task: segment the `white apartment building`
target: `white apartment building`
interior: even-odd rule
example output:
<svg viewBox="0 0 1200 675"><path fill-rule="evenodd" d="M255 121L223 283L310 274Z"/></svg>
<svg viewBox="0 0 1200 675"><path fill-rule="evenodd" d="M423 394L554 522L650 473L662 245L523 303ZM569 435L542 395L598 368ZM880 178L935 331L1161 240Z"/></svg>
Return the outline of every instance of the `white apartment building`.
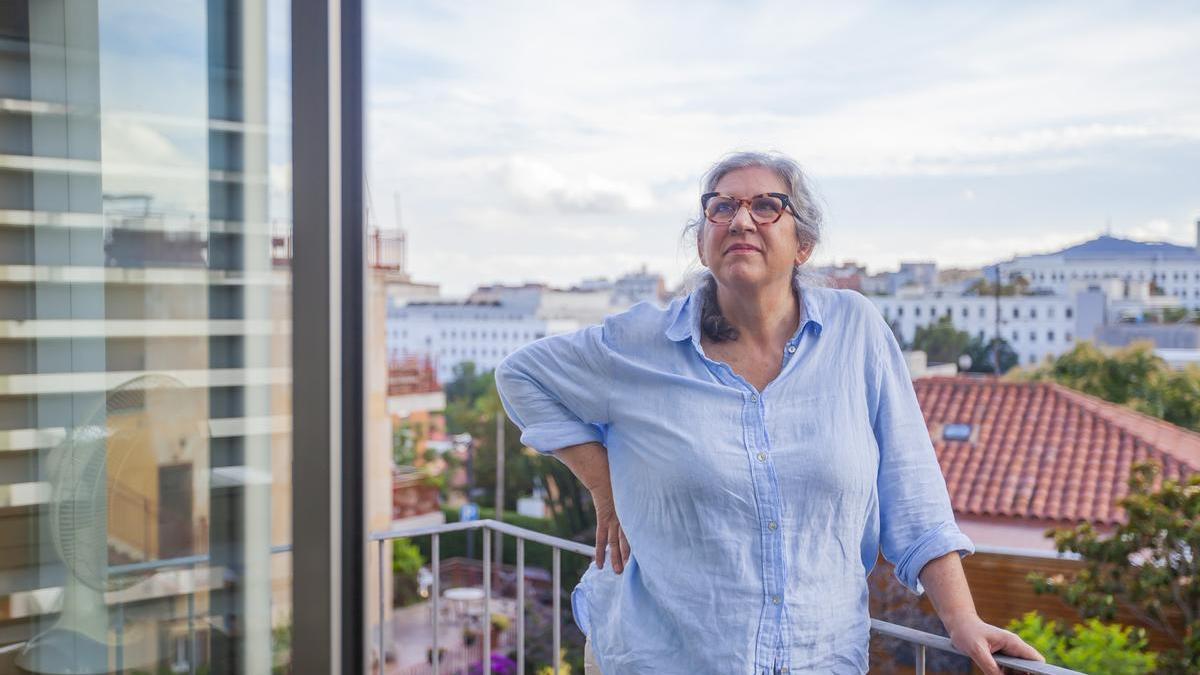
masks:
<svg viewBox="0 0 1200 675"><path fill-rule="evenodd" d="M526 307L508 305L499 301L443 301L412 301L406 305L391 305L388 314L388 358L397 359L412 355L431 356L436 360L439 381L446 382L453 378L454 367L465 361L473 361L480 371L492 370L504 356L521 346L549 334L553 326L560 333L565 327L559 322L551 322L540 318Z"/></svg>
<svg viewBox="0 0 1200 675"><path fill-rule="evenodd" d="M414 300L407 303L393 301L388 312L388 357L397 360L407 356L429 356L435 360L439 381L446 382L453 378L455 366L467 361L474 362L478 371L493 370L505 356L523 345L548 335L559 334L602 322L606 316L626 309L641 300L661 302L662 277L642 270L610 282L591 280L583 287L556 289L535 282L518 285L489 285L478 288L465 300Z"/></svg>
<svg viewBox="0 0 1200 675"><path fill-rule="evenodd" d="M1017 257L1001 265L1001 274L1006 280L1012 275L1019 275L1027 279L1033 288L1064 294L1084 283L1110 279L1147 283L1154 282L1163 295L1177 297L1184 308L1200 308L1200 222L1197 222L1197 246L1191 247L1163 242L1140 242L1108 236L1104 236L1052 253Z"/></svg>
<svg viewBox="0 0 1200 675"><path fill-rule="evenodd" d="M1028 295L990 296L966 295L945 290L903 290L894 296L870 296L885 318L896 326L905 341L912 342L917 327L930 325L949 315L955 328L986 340L991 340L999 326L1000 336L1009 343L1017 354L1021 365L1035 364L1070 350L1077 340L1094 340L1098 330L1123 318L1140 317L1144 312L1179 306L1179 299L1171 296L1150 295L1149 282L1131 282L1112 278L1085 283L1077 281L1069 285L1066 293L1042 292Z"/></svg>
<svg viewBox="0 0 1200 675"><path fill-rule="evenodd" d="M907 343L913 340L917 327L934 324L944 316L950 316L955 328L986 340L990 340L996 335L998 311L1000 336L1011 344L1022 365L1034 364L1049 356L1056 356L1070 349L1081 329L1074 299L1059 295L1002 296L998 302L993 296L963 296L934 291L888 296L869 296L885 318L898 327L900 335ZM1084 321L1094 321L1090 313L1085 313ZM1089 334L1094 326L1084 326Z"/></svg>

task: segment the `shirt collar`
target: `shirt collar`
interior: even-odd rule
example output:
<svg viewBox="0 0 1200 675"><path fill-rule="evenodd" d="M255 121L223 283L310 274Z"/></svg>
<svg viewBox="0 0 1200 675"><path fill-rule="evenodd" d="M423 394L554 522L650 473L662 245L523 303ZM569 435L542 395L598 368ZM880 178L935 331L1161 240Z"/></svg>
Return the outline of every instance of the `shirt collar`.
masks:
<svg viewBox="0 0 1200 675"><path fill-rule="evenodd" d="M689 339L695 344L699 343L701 332L699 325L702 305L704 301L704 290L705 282L701 281L676 307L664 333L667 338L673 341L681 341ZM789 347L796 345L807 327L816 335L820 335L822 328L819 293L810 287L803 287L797 278L793 277L793 284L800 296L803 309L803 321L788 343Z"/></svg>

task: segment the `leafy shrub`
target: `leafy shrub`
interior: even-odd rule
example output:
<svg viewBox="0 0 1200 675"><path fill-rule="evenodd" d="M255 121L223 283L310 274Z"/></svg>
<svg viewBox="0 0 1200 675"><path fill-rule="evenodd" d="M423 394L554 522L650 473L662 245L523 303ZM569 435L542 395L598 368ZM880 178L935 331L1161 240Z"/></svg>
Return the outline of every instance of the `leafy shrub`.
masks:
<svg viewBox="0 0 1200 675"><path fill-rule="evenodd" d="M1030 612L1010 623L1008 628L1045 656L1048 663L1095 675L1139 675L1156 671L1157 653L1147 650L1147 641L1144 629L1114 624L1106 624L1094 618L1070 628L1063 627L1053 620L1048 621L1037 612Z"/></svg>

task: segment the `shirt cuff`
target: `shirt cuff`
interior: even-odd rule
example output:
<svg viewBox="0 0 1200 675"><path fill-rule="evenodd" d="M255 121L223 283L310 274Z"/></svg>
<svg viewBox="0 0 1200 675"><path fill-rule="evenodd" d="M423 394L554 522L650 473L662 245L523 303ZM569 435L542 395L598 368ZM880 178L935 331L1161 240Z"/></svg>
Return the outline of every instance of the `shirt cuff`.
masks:
<svg viewBox="0 0 1200 675"><path fill-rule="evenodd" d="M952 520L937 526L925 533L917 542L913 544L895 567L895 575L901 583L915 594L920 595L924 593L924 588L919 579L919 575L924 566L932 560L943 556L952 551L958 551L961 557L975 553L975 548L971 540L962 532Z"/></svg>
<svg viewBox="0 0 1200 675"><path fill-rule="evenodd" d="M572 421L555 422L534 424L525 428L521 435L521 442L525 445L533 448L540 453L551 454L560 448L591 442L604 443L603 435L598 427L589 423Z"/></svg>

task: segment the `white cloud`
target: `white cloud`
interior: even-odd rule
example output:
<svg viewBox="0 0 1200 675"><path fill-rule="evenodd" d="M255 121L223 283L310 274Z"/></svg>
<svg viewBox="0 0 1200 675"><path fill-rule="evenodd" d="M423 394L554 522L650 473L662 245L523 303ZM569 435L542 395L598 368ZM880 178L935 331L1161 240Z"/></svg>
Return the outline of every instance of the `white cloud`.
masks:
<svg viewBox="0 0 1200 675"><path fill-rule="evenodd" d="M1135 239L1161 241L1170 241L1187 245L1194 245L1196 241L1196 226L1194 222L1182 221L1174 221L1164 218L1156 218L1140 224L1121 229L1117 235Z"/></svg>
<svg viewBox="0 0 1200 675"><path fill-rule="evenodd" d="M548 163L522 156L513 156L503 163L498 172L501 181L512 195L526 205L546 208L565 213L620 213L648 208L653 202L650 191L643 186L617 180L589 172L568 176Z"/></svg>
<svg viewBox="0 0 1200 675"><path fill-rule="evenodd" d="M718 4L494 5L430 9L379 2L371 6L371 59L388 64L371 75L370 175L377 195L401 190L419 228L464 228L462 218L443 217L433 203L451 194L465 214L493 211L476 232L498 228L541 247L542 273L555 274L561 260L576 260L572 246L610 239L670 251L693 207L699 174L721 153L738 148L775 148L796 156L819 182L839 180L867 185L849 197L869 202L878 198L866 180L973 178L939 194L960 208L993 209L998 197L992 179L1005 178L1013 227L965 237L945 236L964 214L912 198L903 207L933 214L904 241L836 238L837 253L887 266L907 255L967 264L1034 248L1051 248L1096 234L1080 224L1096 216L1082 199L1079 218L1061 217L1071 204L1041 204L1017 197L1023 188L1072 176L1131 170L1112 157L1135 156L1154 167L1159 155L1200 147L1200 101L1200 15L1170 8L948 4L918 13L890 5L842 7L763 3L730 12ZM1146 222L1181 208L1160 203L1145 214L1127 207L1126 222ZM486 237L456 241L456 246L493 256L498 242ZM1151 191L1132 185L1106 199L1149 202ZM862 222L837 222L834 231L866 231ZM1188 240L1186 223L1163 236ZM648 238L629 240L639 226ZM449 267L431 268L442 279Z"/></svg>

